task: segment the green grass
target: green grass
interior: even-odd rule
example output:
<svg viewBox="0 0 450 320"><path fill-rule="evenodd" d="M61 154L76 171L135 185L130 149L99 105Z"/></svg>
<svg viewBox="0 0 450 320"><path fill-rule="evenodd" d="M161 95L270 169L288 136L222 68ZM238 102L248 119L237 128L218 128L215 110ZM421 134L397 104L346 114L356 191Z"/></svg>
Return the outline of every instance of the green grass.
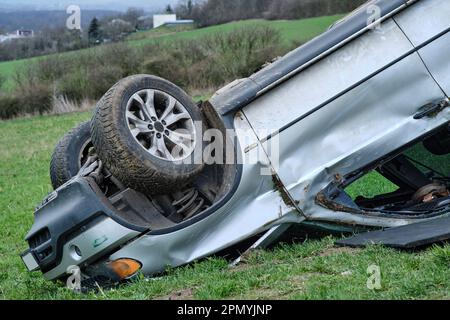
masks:
<svg viewBox="0 0 450 320"><path fill-rule="evenodd" d="M4 82L3 87L0 88L0 92L3 90L8 90L12 89L14 85L13 78L15 71L26 63L28 63L32 60L28 59L23 59L25 60L17 60L4 62L0 62L0 75L6 79L5 84Z"/></svg>
<svg viewBox="0 0 450 320"><path fill-rule="evenodd" d="M178 32L174 32L169 28L157 29L139 33L132 35L130 39L131 43L138 45L150 43L156 39L159 41L164 40L170 40L170 41L182 39L194 39L216 33L231 32L236 29L248 26L269 26L279 30L284 44L289 46L293 42L298 43L302 43L307 41L325 31L332 24L341 18L343 15L336 15L334 16L328 16L298 20L277 20L273 21L259 20L248 20L228 23L220 25L204 28ZM140 40L135 40L137 36Z"/></svg>
<svg viewBox="0 0 450 320"><path fill-rule="evenodd" d="M137 40L141 40L151 38L155 38L172 34L179 32L181 32L190 31L195 29L195 25L190 25L188 26L174 26L170 27L162 26L156 29L138 31L128 36L127 40L132 41Z"/></svg>
<svg viewBox="0 0 450 320"><path fill-rule="evenodd" d="M342 15L329 16L299 20L287 21L288 20L278 21L250 20L229 23L205 28L190 30L181 29L181 31L175 32L169 28L164 28L133 34L129 39L129 44L137 46L147 44L153 41L174 41L182 39L194 39L216 33L231 32L236 29L251 25L265 25L273 27L280 31L284 45L288 46L293 42L298 43L302 43L307 41L323 32L333 23L342 17ZM40 58L27 59L3 62L0 62L0 74L6 78L6 82L1 90L13 90L14 84L12 77L17 69ZM64 54L76 54L80 51L72 51ZM86 50L96 50L96 48L91 48Z"/></svg>
<svg viewBox="0 0 450 320"><path fill-rule="evenodd" d="M257 252L248 257L245 262L236 267L230 267L223 259L211 259L185 267L169 271L166 277L147 280L143 279L111 291L83 296L77 295L66 289L63 284L45 281L40 273L27 273L18 255L28 246L23 240L33 221L33 209L51 189L48 170L51 153L58 139L79 122L89 119L90 113L77 113L60 116L37 117L0 122L0 232L2 236L0 244L0 299L151 299L173 297L204 299L362 299L450 299L450 247L436 247L416 253L406 253L380 247L373 247L363 250L337 249L333 245L334 239L330 237L320 240L309 240L301 244L283 246L271 251ZM372 263L381 267L381 289L374 291L367 289L367 269ZM359 188L370 189L377 179L374 177Z"/></svg>
<svg viewBox="0 0 450 320"><path fill-rule="evenodd" d="M346 192L354 199L358 196L362 196L366 198L371 198L381 194L385 194L397 191L399 187L394 184L375 171L373 171L359 179L346 188ZM405 151L405 155L427 167L416 164L416 166L426 174L430 173L429 169L433 169L442 176L445 177L450 175L450 168L448 164L450 163L450 154L430 157L429 153L421 143L416 145Z"/></svg>
<svg viewBox="0 0 450 320"><path fill-rule="evenodd" d="M358 196L362 196L366 198L372 198L378 195L390 193L398 190L398 186L397 186L382 176L382 175L375 171L373 171L359 179L349 186L344 190L354 199Z"/></svg>

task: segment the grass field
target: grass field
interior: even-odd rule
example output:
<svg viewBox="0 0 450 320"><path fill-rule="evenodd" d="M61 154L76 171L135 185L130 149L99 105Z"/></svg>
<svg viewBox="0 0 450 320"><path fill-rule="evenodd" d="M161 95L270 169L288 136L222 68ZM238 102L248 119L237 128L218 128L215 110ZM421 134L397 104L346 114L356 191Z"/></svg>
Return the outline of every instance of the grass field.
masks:
<svg viewBox="0 0 450 320"><path fill-rule="evenodd" d="M39 273L27 273L18 255L27 247L23 239L33 222L33 209L51 189L48 171L50 156L57 141L71 128L90 117L90 113L75 113L61 116L42 116L0 122L0 234L0 299L180 299L335 299L450 299L450 246L430 248L424 251L407 253L379 247L372 247L362 250L340 249L333 246L335 238L309 239L300 244L280 246L271 251L255 252L237 267L229 267L227 261L220 259L210 259L186 267L168 271L167 276L155 279L141 279L129 285L101 293L79 296L66 289L63 284L45 281ZM238 22L196 30L190 30L174 33L166 29L135 34L128 40L135 46L157 40L191 39L216 32L231 31L235 28L251 24L268 24L280 30L285 44L295 41L303 42L323 31L340 16L292 21L261 21L257 20ZM349 187L348 192L352 195L360 194L370 196L381 190L387 193L395 188L375 173ZM382 289L373 291L367 288L367 268L374 264L380 266ZM0 63L0 74L10 78L16 69L31 60ZM3 90L11 87L13 82L9 81Z"/></svg>
<svg viewBox="0 0 450 320"><path fill-rule="evenodd" d="M178 32L173 32L173 29L164 28L133 34L129 40L129 44L137 46L147 44L153 41L172 41L182 39L193 39L219 32L231 32L236 29L251 25L267 25L279 30L284 44L288 45L293 42L302 43L325 31L331 24L342 17L342 15L330 16L290 21L275 21L253 20L234 22L221 25L204 28ZM14 84L12 78L16 70L25 64L30 63L37 58L4 62L0 62L0 74L8 80L0 90L9 90L13 88ZM76 52L69 52L68 54L76 54ZM96 50L94 48L83 50Z"/></svg>
<svg viewBox="0 0 450 320"><path fill-rule="evenodd" d="M141 32L131 35L130 40L136 45L150 43L156 39L161 40L195 39L202 36L206 36L214 33L227 32L232 32L233 30L247 26L269 26L279 30L284 44L290 44L293 42L300 43L305 42L323 32L332 24L341 18L342 15L320 17L298 20L277 20L273 21L259 20L248 20L235 22L204 28L178 32L174 32L169 28L165 28Z"/></svg>
<svg viewBox="0 0 450 320"><path fill-rule="evenodd" d="M18 255L27 247L23 239L33 222L33 209L51 189L48 173L48 166L52 150L58 139L79 122L89 119L90 113L76 113L59 116L37 117L0 122L0 231L1 235L0 250L0 299L165 299L169 298L200 299L370 299L450 299L450 247L436 247L420 252L406 253L380 247L373 247L363 250L338 249L333 246L334 239L330 237L316 240L310 239L301 244L281 246L271 251L254 253L242 264L236 267L229 267L227 262L221 259L210 259L190 266L169 271L166 277L147 280L143 279L111 291L80 296L68 291L63 284L46 282L39 273L27 274ZM365 286L368 278L367 269L372 263L381 267L382 289L374 291L370 290ZM388 188L375 175L359 186L368 194L379 188L379 183Z"/></svg>
<svg viewBox="0 0 450 320"><path fill-rule="evenodd" d="M22 60L18 60L3 62L0 63L0 75L6 79L5 83L3 85L0 89L1 90L8 90L12 88L14 84L13 80L12 78L16 70L22 66L26 63L30 63L31 59L26 59Z"/></svg>

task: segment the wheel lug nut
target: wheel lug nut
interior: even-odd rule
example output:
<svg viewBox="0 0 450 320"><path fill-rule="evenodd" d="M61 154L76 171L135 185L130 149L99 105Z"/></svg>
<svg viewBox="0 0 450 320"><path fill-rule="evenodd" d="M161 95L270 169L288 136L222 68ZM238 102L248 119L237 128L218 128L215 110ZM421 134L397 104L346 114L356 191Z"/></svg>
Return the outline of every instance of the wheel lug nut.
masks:
<svg viewBox="0 0 450 320"><path fill-rule="evenodd" d="M156 120L157 122L157 118L156 117L152 117L151 120L155 122Z"/></svg>
<svg viewBox="0 0 450 320"><path fill-rule="evenodd" d="M149 130L153 130L154 128L152 124L149 124L148 127Z"/></svg>
<svg viewBox="0 0 450 320"><path fill-rule="evenodd" d="M165 127L166 123L167 125L166 121L163 120L162 123Z"/></svg>
<svg viewBox="0 0 450 320"><path fill-rule="evenodd" d="M162 137L162 136L159 132L157 135L158 140L159 139L163 138Z"/></svg>
<svg viewBox="0 0 450 320"><path fill-rule="evenodd" d="M171 133L167 130L165 130L164 134L165 132L165 135L169 136L170 134Z"/></svg>

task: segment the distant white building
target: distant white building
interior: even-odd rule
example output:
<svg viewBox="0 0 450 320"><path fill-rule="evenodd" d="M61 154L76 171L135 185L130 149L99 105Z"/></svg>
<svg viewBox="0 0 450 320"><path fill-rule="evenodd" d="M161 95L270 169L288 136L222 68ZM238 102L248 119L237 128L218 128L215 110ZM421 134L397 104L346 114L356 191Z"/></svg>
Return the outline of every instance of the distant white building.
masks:
<svg viewBox="0 0 450 320"><path fill-rule="evenodd" d="M34 31L32 30L18 30L17 29L16 34L19 37L24 37L22 38L29 37L34 37Z"/></svg>
<svg viewBox="0 0 450 320"><path fill-rule="evenodd" d="M192 20L177 20L177 18L176 14L159 14L153 16L153 28L157 28L161 26L168 25L166 26L177 25L187 25L192 24L195 22Z"/></svg>
<svg viewBox="0 0 450 320"><path fill-rule="evenodd" d="M17 30L16 32L7 34L5 35L0 35L0 43L17 39L30 38L34 37L34 31L32 30Z"/></svg>
<svg viewBox="0 0 450 320"><path fill-rule="evenodd" d="M153 27L156 28L157 28L164 25L169 22L173 22L177 20L177 18L176 14L159 14L153 16Z"/></svg>

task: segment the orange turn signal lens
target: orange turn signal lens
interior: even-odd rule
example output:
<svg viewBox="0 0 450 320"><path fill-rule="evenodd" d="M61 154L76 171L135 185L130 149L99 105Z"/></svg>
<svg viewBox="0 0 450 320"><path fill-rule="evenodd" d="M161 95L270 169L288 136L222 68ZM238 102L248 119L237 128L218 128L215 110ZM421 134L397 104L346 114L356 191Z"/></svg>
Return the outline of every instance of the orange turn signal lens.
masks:
<svg viewBox="0 0 450 320"><path fill-rule="evenodd" d="M109 263L109 266L114 273L122 280L129 278L137 273L141 268L142 267L140 263L132 259L119 259Z"/></svg>

